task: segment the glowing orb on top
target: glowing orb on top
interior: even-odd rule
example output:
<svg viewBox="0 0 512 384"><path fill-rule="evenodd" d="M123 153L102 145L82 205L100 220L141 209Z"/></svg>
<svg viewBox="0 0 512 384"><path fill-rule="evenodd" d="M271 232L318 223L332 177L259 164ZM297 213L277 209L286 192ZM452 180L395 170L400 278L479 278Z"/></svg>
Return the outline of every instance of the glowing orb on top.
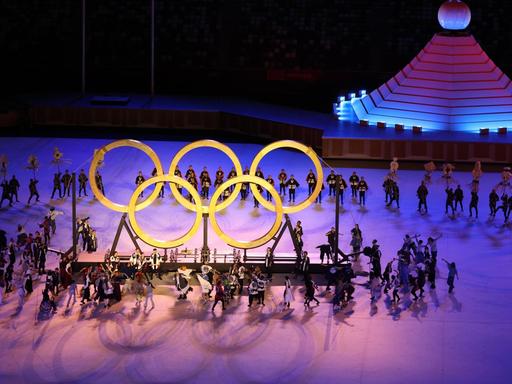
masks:
<svg viewBox="0 0 512 384"><path fill-rule="evenodd" d="M438 20L440 24L444 29L451 30L464 30L469 24L471 20L471 13L470 9L463 1L457 0L448 0L442 4L438 12Z"/></svg>

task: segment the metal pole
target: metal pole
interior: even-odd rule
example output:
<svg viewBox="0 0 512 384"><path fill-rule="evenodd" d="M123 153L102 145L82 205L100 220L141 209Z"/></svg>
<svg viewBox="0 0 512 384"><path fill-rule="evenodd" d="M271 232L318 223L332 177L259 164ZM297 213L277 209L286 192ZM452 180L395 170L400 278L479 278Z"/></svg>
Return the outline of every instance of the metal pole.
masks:
<svg viewBox="0 0 512 384"><path fill-rule="evenodd" d="M77 223L76 212L76 174L74 171L72 174L72 226L72 230L73 242L72 240L73 248L72 253L73 257L73 261L77 259L77 228L76 221Z"/></svg>
<svg viewBox="0 0 512 384"><path fill-rule="evenodd" d="M209 253L210 255L208 244L208 213L204 213L203 216L203 245L202 249L201 254L203 260L208 260L209 262Z"/></svg>
<svg viewBox="0 0 512 384"><path fill-rule="evenodd" d="M82 0L82 28L81 57L82 61L81 66L81 93L83 97L85 95L86 81L86 0Z"/></svg>
<svg viewBox="0 0 512 384"><path fill-rule="evenodd" d="M151 0L151 23L150 30L151 28L150 38L150 56L151 54L150 61L150 89L151 97L153 97L155 92L154 83L155 76L154 72L155 68L155 0Z"/></svg>
<svg viewBox="0 0 512 384"><path fill-rule="evenodd" d="M336 178L336 182L335 186L336 190L335 196L336 200L335 205L335 240L334 244L335 246L333 258L335 265L338 261L339 238L339 226L340 204L340 196L341 176L337 174Z"/></svg>

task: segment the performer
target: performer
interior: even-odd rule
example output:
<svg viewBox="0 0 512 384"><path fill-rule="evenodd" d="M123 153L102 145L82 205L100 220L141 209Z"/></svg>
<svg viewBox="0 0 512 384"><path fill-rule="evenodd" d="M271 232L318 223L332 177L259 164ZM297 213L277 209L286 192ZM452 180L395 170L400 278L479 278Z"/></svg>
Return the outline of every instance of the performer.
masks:
<svg viewBox="0 0 512 384"><path fill-rule="evenodd" d="M201 183L202 191L201 195L203 199L209 199L209 192L211 184L211 180L205 167L203 172L201 174L201 179L200 177Z"/></svg>
<svg viewBox="0 0 512 384"><path fill-rule="evenodd" d="M174 172L174 176L182 178L182 175L181 170L180 170L178 165L177 164ZM177 184L176 185L177 189L180 195L182 194L182 186Z"/></svg>
<svg viewBox="0 0 512 384"><path fill-rule="evenodd" d="M432 236L427 239L427 244L430 248L430 252L434 265L436 265L437 261L437 256L438 252L437 247L437 240L439 240L442 236L442 234L436 237L432 237Z"/></svg>
<svg viewBox="0 0 512 384"><path fill-rule="evenodd" d="M308 196L311 196L316 184L316 177L311 168L309 171L309 172L306 177L306 182L308 185Z"/></svg>
<svg viewBox="0 0 512 384"><path fill-rule="evenodd" d="M309 273L310 261L307 250L302 252L302 257L300 266L300 270L303 275L304 275L305 279Z"/></svg>
<svg viewBox="0 0 512 384"><path fill-rule="evenodd" d="M259 202L254 194L253 193L254 204L254 208L259 208ZM256 185L257 190L261 193L260 194L263 192L263 188L259 185Z"/></svg>
<svg viewBox="0 0 512 384"><path fill-rule="evenodd" d="M476 161L474 167L472 171L472 181L471 185L472 187L472 191L478 192L479 182L480 179L483 173L480 161Z"/></svg>
<svg viewBox="0 0 512 384"><path fill-rule="evenodd" d="M336 176L334 170L331 170L330 174L327 176L326 181L326 182L329 187L329 197L332 195L336 196Z"/></svg>
<svg viewBox="0 0 512 384"><path fill-rule="evenodd" d="M142 173L142 171L139 171L137 176L135 180L135 183L137 187L145 182L145 179ZM144 195L144 191L142 190L139 196L139 197L143 197Z"/></svg>
<svg viewBox="0 0 512 384"><path fill-rule="evenodd" d="M161 281L161 272L160 267L163 260L162 256L159 253L156 248L153 248L152 253L150 256L150 262L151 270L150 275L152 280L155 273L158 277Z"/></svg>
<svg viewBox="0 0 512 384"><path fill-rule="evenodd" d="M267 247L265 258L265 270L267 274L267 277L271 282L272 278L272 269L274 262L274 255L270 247Z"/></svg>
<svg viewBox="0 0 512 384"><path fill-rule="evenodd" d="M193 165L189 165L189 166L185 174L185 177L188 181L189 177L191 177L196 178L196 174L192 166ZM197 182L196 183L197 185Z"/></svg>
<svg viewBox="0 0 512 384"><path fill-rule="evenodd" d="M284 299L284 307L286 308L290 308L290 305L293 300L293 294L291 288L291 282L288 276L285 276L285 281L283 297Z"/></svg>
<svg viewBox="0 0 512 384"><path fill-rule="evenodd" d="M237 275L238 279L239 290L238 294L241 295L243 291L244 282L246 269L245 268L243 265L240 265L240 267L238 267Z"/></svg>
<svg viewBox="0 0 512 384"><path fill-rule="evenodd" d="M396 201L397 208L400 208L399 203L399 190L398 183L395 181L391 181L391 193L389 203L387 204L388 208L393 203L391 202Z"/></svg>
<svg viewBox="0 0 512 384"><path fill-rule="evenodd" d="M147 310L148 304L150 300L151 302L151 309L155 308L155 305L153 297L153 291L155 288L151 282L152 281L146 280L145 287L146 292L145 297L144 310Z"/></svg>
<svg viewBox="0 0 512 384"><path fill-rule="evenodd" d="M165 183L163 183L159 191L158 199L159 198L164 198L164 189ZM156 167L155 166L151 174L152 177L156 177L158 174Z"/></svg>
<svg viewBox="0 0 512 384"><path fill-rule="evenodd" d="M381 261L382 254L380 250L380 246L377 241L378 240L373 240L372 243L370 258L370 261L372 265L372 271L373 273L376 278L382 279L381 266Z"/></svg>
<svg viewBox="0 0 512 384"><path fill-rule="evenodd" d="M382 185L385 193L385 203L388 203L388 200L391 199L392 191L393 180L388 176L386 176Z"/></svg>
<svg viewBox="0 0 512 384"><path fill-rule="evenodd" d="M189 281L191 277L190 275L192 271L185 266L181 266L178 270L176 274L176 287L180 293L178 300L186 300L188 294L192 289L189 284Z"/></svg>
<svg viewBox="0 0 512 384"><path fill-rule="evenodd" d="M448 262L445 258L441 259L446 263L447 266L449 271L447 280L447 284L449 287L449 293L453 293L452 292L454 288L454 281L456 276L458 281L459 278L458 271L457 271L455 262Z"/></svg>
<svg viewBox="0 0 512 384"><path fill-rule="evenodd" d="M279 192L281 196L287 195L286 194L286 189L287 175L284 169L281 169L281 170L278 176L279 184L280 188Z"/></svg>
<svg viewBox="0 0 512 384"><path fill-rule="evenodd" d="M268 182L273 188L275 184L274 180L271 175L268 175L266 179L267 183ZM270 202L272 202L272 196L268 190L266 192L266 200Z"/></svg>
<svg viewBox="0 0 512 384"><path fill-rule="evenodd" d="M331 228L326 234L328 245L329 243L331 253L334 254L336 253L336 247L335 242L336 244L336 232L335 227L331 227ZM321 257L321 262L323 265L323 260Z"/></svg>
<svg viewBox="0 0 512 384"><path fill-rule="evenodd" d="M211 292L213 288L211 281L212 280L210 275L211 271L213 268L207 265L202 265L201 268L201 273L197 275L196 276L200 284L202 292L202 297L203 301L207 302L209 299Z"/></svg>
<svg viewBox="0 0 512 384"><path fill-rule="evenodd" d="M258 283L256 277L257 276L253 276L252 280L248 287L249 300L248 307L251 307L254 300L255 299L258 297L259 297L258 287Z"/></svg>
<svg viewBox="0 0 512 384"><path fill-rule="evenodd" d="M69 197L70 196L71 188L71 181L72 177L68 170L65 170L65 172L62 176L60 181L61 181L63 189L63 196L66 197L66 196Z"/></svg>
<svg viewBox="0 0 512 384"><path fill-rule="evenodd" d="M89 196L87 195L86 184L88 180L88 179L83 169L81 169L81 170L78 177L79 187L79 196L80 198L83 191L84 196Z"/></svg>
<svg viewBox="0 0 512 384"><path fill-rule="evenodd" d="M464 196L463 191L460 186L461 185L457 185L457 187L454 192L455 204L455 210L457 210L458 206L459 204L461 208L461 211L463 211L463 198Z"/></svg>
<svg viewBox="0 0 512 384"><path fill-rule="evenodd" d="M452 176L453 171L455 168L452 164L448 163L444 163L446 164L443 164L442 169L443 173L442 178L445 179L447 187L452 181L453 181Z"/></svg>
<svg viewBox="0 0 512 384"><path fill-rule="evenodd" d="M264 176L262 172L260 167L258 167L255 173L255 176L260 178L264 179Z"/></svg>
<svg viewBox="0 0 512 384"><path fill-rule="evenodd" d="M235 167L232 167L231 171L229 173L227 178L228 180L231 179L237 175L236 172ZM231 185L229 188L229 192L232 193L232 192L235 187L235 185Z"/></svg>
<svg viewBox="0 0 512 384"><path fill-rule="evenodd" d="M316 199L315 198L315 203L318 204L322 204L322 193L325 188L325 186L323 182L322 181L322 186L318 195ZM313 188L316 188L316 181L315 184L314 183Z"/></svg>
<svg viewBox="0 0 512 384"><path fill-rule="evenodd" d="M308 308L311 301L315 301L317 304L317 306L321 303L315 297L315 291L317 288L317 286L309 274L305 274L305 286L306 292L305 297L304 306Z"/></svg>
<svg viewBox="0 0 512 384"><path fill-rule="evenodd" d="M197 190L198 188L197 180L194 173L190 173L186 172L190 175L187 176L187 180L193 187L193 188ZM189 201L193 202L193 198L191 193L189 193L188 196Z"/></svg>
<svg viewBox="0 0 512 384"><path fill-rule="evenodd" d="M495 217L497 210L497 202L499 201L499 197L495 189L492 189L492 190L489 195L489 202L490 212L490 216Z"/></svg>
<svg viewBox="0 0 512 384"><path fill-rule="evenodd" d="M301 221L297 221L296 224L296 226L294 228L294 233L297 240L297 242L299 246L299 251L302 251L303 243L302 237L303 235L303 229L301 223Z"/></svg>
<svg viewBox="0 0 512 384"><path fill-rule="evenodd" d="M132 254L129 259L128 267L130 276L133 281L135 278L135 273L137 272L138 268L138 264L140 256L140 252L137 248Z"/></svg>
<svg viewBox="0 0 512 384"><path fill-rule="evenodd" d="M56 229L56 217L64 214L62 211L58 211L54 208L56 207L50 207L50 208L47 214L49 221L50 227L52 231L52 235L55 235Z"/></svg>
<svg viewBox="0 0 512 384"><path fill-rule="evenodd" d="M199 179L202 184L202 180L207 177L210 178L209 174L207 170L207 167L205 166L200 174Z"/></svg>
<svg viewBox="0 0 512 384"><path fill-rule="evenodd" d="M445 214L448 214L448 208L451 208L452 214L453 216L455 213L455 211L453 203L454 201L455 196L452 188L446 188L445 192L446 192L445 212Z"/></svg>
<svg viewBox="0 0 512 384"><path fill-rule="evenodd" d="M224 181L224 172L220 166L216 172L215 180L214 184L214 188L217 189ZM222 198L222 193L221 195L221 200Z"/></svg>
<svg viewBox="0 0 512 384"><path fill-rule="evenodd" d="M351 235L352 237L350 245L352 246L352 253L356 253L360 252L362 244L363 239L362 236L362 232L360 229L358 224L356 222L355 227L351 229ZM358 255L354 257L357 259Z"/></svg>
<svg viewBox="0 0 512 384"><path fill-rule="evenodd" d="M427 204L427 200L428 190L426 186L425 181L422 181L420 186L418 187L417 192L417 196L419 200L418 207L417 211L421 213L422 213L422 207L424 207L424 212L427 213L428 211Z"/></svg>
<svg viewBox="0 0 512 384"><path fill-rule="evenodd" d="M350 175L349 182L351 187L352 193L352 199L357 199L357 194L359 182L360 181L359 177L354 170L351 176Z"/></svg>
<svg viewBox="0 0 512 384"><path fill-rule="evenodd" d="M215 286L215 300L211 310L213 312L218 302L221 302L222 306L222 310L225 310L225 304L224 299L225 295L224 288L222 284L222 280L218 279Z"/></svg>
<svg viewBox="0 0 512 384"><path fill-rule="evenodd" d="M258 293L258 304L261 305L265 306L265 301L264 303L265 296L265 292L267 281L264 279L262 274L260 273L257 277L257 283L258 289L257 287Z"/></svg>
<svg viewBox="0 0 512 384"><path fill-rule="evenodd" d="M424 181L426 184L430 184L431 182L431 178L433 173L436 169L436 166L434 162L430 161L430 162L425 164L424 166L425 172Z"/></svg>
<svg viewBox="0 0 512 384"><path fill-rule="evenodd" d="M17 203L18 202L19 202L18 196L18 192L20 187L20 184L15 175L14 174L9 182L9 188L11 196L11 199L15 198Z"/></svg>
<svg viewBox="0 0 512 384"><path fill-rule="evenodd" d="M289 201L287 202L295 202L296 189L299 187L299 184L294 177L292 174L286 183L285 186L288 187L289 191Z"/></svg>
<svg viewBox="0 0 512 384"><path fill-rule="evenodd" d="M478 218L478 202L479 198L477 193L476 191L472 191L471 194L471 198L469 206L470 217L472 217L472 211L474 208L475 212L475 217Z"/></svg>
<svg viewBox="0 0 512 384"><path fill-rule="evenodd" d="M13 207L12 200L12 196L10 192L9 183L5 180L4 180L1 185L2 189L2 197L0 201L0 209L4 200L10 201L9 202L9 206Z"/></svg>
<svg viewBox="0 0 512 384"><path fill-rule="evenodd" d="M398 158L397 157L393 157L392 161L390 163L390 170L389 174L390 178L394 181L396 181L398 177L397 173L399 168Z"/></svg>
<svg viewBox="0 0 512 384"><path fill-rule="evenodd" d="M368 185L365 180L364 177L361 177L357 187L359 194L359 203L361 206L365 206L365 200L366 192L369 188L368 189Z"/></svg>
<svg viewBox="0 0 512 384"><path fill-rule="evenodd" d="M59 198L62 198L61 179L61 175L60 173L56 173L54 174L53 183L53 188L51 196L51 199L54 199L55 193L56 192L58 191L59 195Z"/></svg>

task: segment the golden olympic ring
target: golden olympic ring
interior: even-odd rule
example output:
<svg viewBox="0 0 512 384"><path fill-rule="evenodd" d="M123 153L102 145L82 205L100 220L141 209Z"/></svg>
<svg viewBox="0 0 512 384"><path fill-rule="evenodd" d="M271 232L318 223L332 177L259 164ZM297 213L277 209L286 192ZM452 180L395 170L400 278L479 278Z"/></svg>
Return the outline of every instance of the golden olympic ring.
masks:
<svg viewBox="0 0 512 384"><path fill-rule="evenodd" d="M187 145L178 152L171 162L168 174L164 175L160 159L150 146L135 140L119 140L104 146L95 153L89 171L89 184L94 195L103 205L112 210L119 212L128 213L131 226L140 239L152 246L163 248L171 248L181 245L192 238L200 226L201 218L204 214L208 215L215 233L230 246L244 249L257 248L272 239L281 226L283 214L299 212L313 203L321 191L323 176L323 171L318 157L312 149L300 143L289 140L279 141L266 146L256 155L251 165L249 175L242 175L243 171L238 156L227 146L214 140L200 140ZM273 150L280 148L290 148L295 149L307 155L313 163L316 171L317 183L311 195L298 205L290 206L283 206L279 193L272 185L262 178L254 176L257 168L263 157ZM137 187L130 198L128 205L121 205L106 198L96 185L95 178L96 172L99 162L103 161L105 154L111 150L126 146L138 149L148 155L153 162L156 169L156 176L146 181ZM209 205L203 206L198 192L189 182L182 178L173 175L179 162L188 151L203 147L209 147L219 150L228 156L233 163L237 176L226 181L217 188L212 197ZM276 213L276 219L271 229L264 235L255 240L249 241L239 241L224 233L216 221L215 213L226 208L236 199L238 194L241 189L242 183L249 183L254 196L265 208ZM135 212L147 207L158 197L159 193L165 182L169 182L172 193L178 202L186 208L196 213L196 218L190 230L184 235L177 239L169 241L155 239L142 230L136 221ZM266 201L254 184L259 185L270 193L275 200L276 205ZM153 184L157 185L148 198L137 203L140 193L146 188ZM233 193L221 203L217 204L218 199L223 192L232 185L236 185ZM192 203L179 193L175 184L182 186L190 193L195 204Z"/></svg>
<svg viewBox="0 0 512 384"><path fill-rule="evenodd" d="M89 181L92 192L99 202L108 208L115 211L124 213L128 212L128 206L113 202L107 198L105 196L99 189L96 184L95 179L96 172L99 162L103 161L105 154L111 150L121 147L132 147L140 150L150 157L157 171L157 176L163 175L163 169L159 158L152 148L141 142L134 140L119 140L106 145L97 151L94 156L89 169ZM163 184L158 184L153 191L146 199L135 206L135 210L138 211L147 207L158 197L160 190L163 186Z"/></svg>
<svg viewBox="0 0 512 384"><path fill-rule="evenodd" d="M279 148L292 148L301 151L309 157L313 163L316 173L317 182L312 194L299 204L291 206L283 206L283 212L289 214L299 212L315 202L316 199L322 189L323 175L323 171L322 166L314 150L301 143L290 140L284 140L272 143L263 148L254 158L250 168L250 175L254 175L262 158L270 152ZM251 184L250 187L255 198L266 208L271 211L275 212L276 208L272 203L263 198L260 192L255 185Z"/></svg>
<svg viewBox="0 0 512 384"><path fill-rule="evenodd" d="M272 185L262 178L251 175L245 175L232 178L223 183L214 193L211 199L208 209L209 216L212 227L219 237L232 247L245 249L256 248L266 243L273 238L281 226L283 214L283 208L281 199L278 192L272 186ZM276 216L275 221L271 229L266 234L255 240L249 241L239 241L226 234L219 226L216 220L215 214L217 210L216 202L224 190L234 184L238 184L248 182L257 184L268 190L276 202L275 208Z"/></svg>
<svg viewBox="0 0 512 384"><path fill-rule="evenodd" d="M180 160L189 152L195 149L203 147L208 147L216 149L227 155L232 162L236 170L237 176L241 176L243 172L241 164L235 153L227 146L219 142L212 140L200 140L189 144L184 147L173 157L169 170L169 174L173 175ZM196 207L179 192L174 184L170 184L171 192L177 201L188 209L193 211ZM221 211L231 204L237 197L241 189L241 184L237 184L233 192L227 199L215 207L215 212ZM202 212L206 214L209 210L209 206L202 206Z"/></svg>
<svg viewBox="0 0 512 384"><path fill-rule="evenodd" d="M201 203L201 199L198 193L192 185L187 181L179 177L172 175L164 175L162 176L157 176L145 181L136 188L130 199L128 206L128 214L131 226L140 239L149 244L155 247L164 248L173 248L181 245L192 238L197 231L201 223L202 214ZM184 187L192 196L195 203L194 210L196 213L196 218L190 230L184 235L174 240L168 241L155 239L147 234L138 224L135 216L137 199L141 192L149 186L156 183L160 183L165 182L175 183Z"/></svg>

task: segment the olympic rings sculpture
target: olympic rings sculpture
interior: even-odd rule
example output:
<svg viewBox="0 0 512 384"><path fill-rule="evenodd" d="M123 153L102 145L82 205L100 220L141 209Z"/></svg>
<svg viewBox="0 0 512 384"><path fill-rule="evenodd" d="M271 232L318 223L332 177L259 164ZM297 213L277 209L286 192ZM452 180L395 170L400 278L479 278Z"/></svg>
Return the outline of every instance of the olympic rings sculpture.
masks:
<svg viewBox="0 0 512 384"><path fill-rule="evenodd" d="M102 205L116 212L127 213L133 230L141 240L152 246L162 248L171 248L179 246L192 238L200 227L202 215L208 215L214 232L229 245L238 248L247 249L256 248L263 245L273 238L281 226L283 214L300 212L313 203L321 191L323 176L323 170L317 154L309 147L301 143L290 140L277 141L263 148L253 159L248 176L244 175L240 161L236 155L228 146L213 140L200 140L189 144L182 148L173 158L170 165L168 174L164 175L161 161L152 148L141 142L134 140L118 140L104 146L95 152L89 171L89 184L94 195ZM317 182L312 194L297 205L289 206L283 206L280 195L272 185L262 178L255 176L256 171L261 160L270 152L280 148L289 148L297 150L307 155L313 163L316 172ZM105 197L94 181L98 166L104 159L106 153L119 147L129 147L137 149L146 154L152 161L156 170L156 175L137 186L130 198L128 205L123 205L112 201ZM174 175L178 163L188 152L201 147L214 148L224 153L233 163L237 176L227 180L216 189L208 205L202 205L200 196L197 191L187 180ZM225 233L218 224L215 217L216 213L226 208L235 201L241 189L242 183L250 183L250 187L256 200L269 210L276 213L276 218L270 230L264 235L255 240L247 241L238 240ZM173 240L165 240L155 239L144 231L137 222L135 213L147 207L155 201L166 182L169 184L171 192L177 202L187 209L196 213L195 221L190 229L182 236ZM232 194L226 199L218 204L216 204L222 192L233 185L235 186ZM138 201L140 193L152 184L156 184L152 193L142 201ZM256 184L269 192L275 201L275 205L263 198ZM184 197L178 190L176 185L181 186L191 194L193 203Z"/></svg>

